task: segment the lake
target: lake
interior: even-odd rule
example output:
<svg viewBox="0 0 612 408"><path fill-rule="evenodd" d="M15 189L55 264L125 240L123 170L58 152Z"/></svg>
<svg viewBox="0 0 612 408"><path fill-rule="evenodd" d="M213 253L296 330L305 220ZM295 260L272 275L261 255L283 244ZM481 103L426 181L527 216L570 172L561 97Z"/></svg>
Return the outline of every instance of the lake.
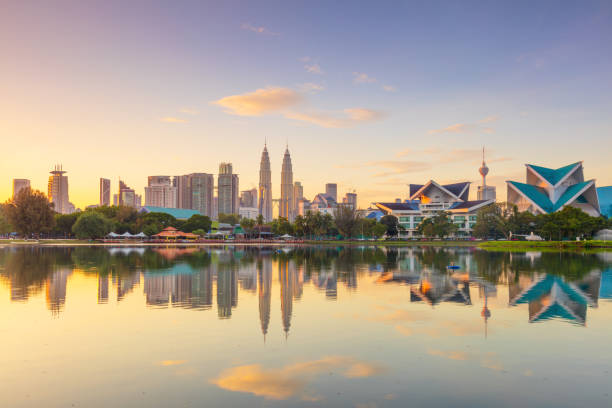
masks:
<svg viewBox="0 0 612 408"><path fill-rule="evenodd" d="M584 254L565 252L489 252L475 248L290 247L221 246L217 247L33 247L0 247L0 406L5 407L315 407L539 407L610 406L612 402L612 251ZM446 269L453 262L459 269Z"/></svg>

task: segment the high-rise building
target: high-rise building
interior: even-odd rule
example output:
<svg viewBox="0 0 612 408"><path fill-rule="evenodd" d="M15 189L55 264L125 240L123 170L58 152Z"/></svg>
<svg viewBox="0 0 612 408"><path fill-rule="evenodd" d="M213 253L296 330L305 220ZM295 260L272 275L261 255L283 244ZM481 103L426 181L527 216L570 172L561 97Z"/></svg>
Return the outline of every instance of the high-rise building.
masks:
<svg viewBox="0 0 612 408"><path fill-rule="evenodd" d="M214 184L214 177L212 174L202 173L193 173L186 176L188 181L188 190L190 193L191 208L200 212L200 214L213 218L214 216L213 210Z"/></svg>
<svg viewBox="0 0 612 408"><path fill-rule="evenodd" d="M279 207L279 217L283 217L292 222L294 218L294 210L295 206L293 196L293 189L294 191L293 180L292 164L289 151L287 146L283 159L281 174L281 195Z"/></svg>
<svg viewBox="0 0 612 408"><path fill-rule="evenodd" d="M173 186L171 176L148 176L148 185L145 189L145 205L150 206L168 208L177 208L177 188Z"/></svg>
<svg viewBox="0 0 612 408"><path fill-rule="evenodd" d="M127 206L137 208L141 208L141 196L136 194L134 189L127 186L123 181L119 180L119 186L118 193L115 200L115 205L122 206Z"/></svg>
<svg viewBox="0 0 612 408"><path fill-rule="evenodd" d="M238 175L233 173L232 163L221 163L219 167L218 184L218 214L239 214L239 184Z"/></svg>
<svg viewBox="0 0 612 408"><path fill-rule="evenodd" d="M110 204L110 199L111 181L108 179L104 178L100 178L100 187L99 185L100 190L99 205L102 206L109 206Z"/></svg>
<svg viewBox="0 0 612 408"><path fill-rule="evenodd" d="M65 214L72 213L71 209L74 208L69 201L68 186L68 177L64 175L67 171L63 171L61 165L56 165L50 173L48 184L48 199L54 206L54 210L58 213Z"/></svg>
<svg viewBox="0 0 612 408"><path fill-rule="evenodd" d="M299 205L303 198L303 187L301 183L302 182L296 181L294 184L293 194L294 206L294 217L298 215L299 213Z"/></svg>
<svg viewBox="0 0 612 408"><path fill-rule="evenodd" d="M483 158L482 165L479 170L482 177L482 186L478 186L477 193L477 200L496 200L496 188L493 186L486 186L486 177L490 169L486 166L485 159L485 152L483 147Z"/></svg>
<svg viewBox="0 0 612 408"><path fill-rule="evenodd" d="M264 146L264 149L262 153L260 165L259 180L259 201L258 206L259 214L262 215L265 222L270 222L273 218L272 189L271 174L271 169L267 146Z"/></svg>
<svg viewBox="0 0 612 408"><path fill-rule="evenodd" d="M28 179L13 179L13 200L14 200L20 191L26 188L30 188L30 180Z"/></svg>
<svg viewBox="0 0 612 408"><path fill-rule="evenodd" d="M327 183L325 186L325 194L331 197L335 201L337 202L337 184L335 183Z"/></svg>
<svg viewBox="0 0 612 408"><path fill-rule="evenodd" d="M175 176L173 180L173 186L177 188L177 208L192 209L192 194L190 186L190 179L189 175L183 175L181 176Z"/></svg>
<svg viewBox="0 0 612 408"><path fill-rule="evenodd" d="M357 209L357 194L353 192L353 193L348 192L350 193L346 193L345 197L343 199L343 204L348 206L354 209Z"/></svg>
<svg viewBox="0 0 612 408"><path fill-rule="evenodd" d="M254 188L249 190L245 190L241 192L240 201L240 207L257 207L257 189Z"/></svg>

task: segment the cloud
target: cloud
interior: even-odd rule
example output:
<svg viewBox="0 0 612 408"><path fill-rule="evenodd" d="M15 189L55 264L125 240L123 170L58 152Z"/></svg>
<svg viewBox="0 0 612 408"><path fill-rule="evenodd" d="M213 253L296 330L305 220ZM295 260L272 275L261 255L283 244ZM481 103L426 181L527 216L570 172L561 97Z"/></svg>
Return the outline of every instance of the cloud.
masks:
<svg viewBox="0 0 612 408"><path fill-rule="evenodd" d="M374 175L376 177L385 177L393 175L405 174L418 172L431 169L432 165L426 162L405 160L385 160L381 161L374 161L366 163L367 166L378 167L386 169L388 171L381 172Z"/></svg>
<svg viewBox="0 0 612 408"><path fill-rule="evenodd" d="M266 28L267 27L259 26L254 26L248 23L245 23L241 25L241 29L254 32L258 34L260 34L276 36L280 35L279 33L273 32Z"/></svg>
<svg viewBox="0 0 612 408"><path fill-rule="evenodd" d="M308 93L316 93L324 90L325 88L323 85L315 83L309 82L308 83L304 83L299 85L298 87L301 92Z"/></svg>
<svg viewBox="0 0 612 408"><path fill-rule="evenodd" d="M183 113L191 115L196 115L199 113L196 109L188 108L182 108L178 111L181 113Z"/></svg>
<svg viewBox="0 0 612 408"><path fill-rule="evenodd" d="M356 83L374 83L378 81L374 78L370 77L367 74L358 72L353 72L353 82Z"/></svg>
<svg viewBox="0 0 612 408"><path fill-rule="evenodd" d="M491 134L494 133L494 129L488 126L482 126L485 124L495 122L499 120L499 116L495 115L494 116L490 116L478 121L477 123L458 123L448 126L444 128L428 130L428 134L432 135L439 134L458 134L481 133Z"/></svg>
<svg viewBox="0 0 612 408"><path fill-rule="evenodd" d="M279 368L264 369L260 364L238 366L225 370L216 378L210 380L210 382L225 390L249 393L273 400L284 400L299 394L301 399L309 401L322 399L321 397L311 395L305 392L307 385L313 381L317 376L337 371L346 378L362 378L377 375L384 371L380 366L364 362L351 357L337 356L329 356L321 359L297 363Z"/></svg>
<svg viewBox="0 0 612 408"><path fill-rule="evenodd" d="M173 117L164 117L160 119L160 121L170 123L187 123L187 120L179 118Z"/></svg>
<svg viewBox="0 0 612 408"><path fill-rule="evenodd" d="M212 103L226 108L225 112L232 114L244 116L260 116L264 114L276 111L281 111L291 107L301 102L302 98L298 93L291 89L278 87L269 87L260 89L253 92L236 95L226 96Z"/></svg>
<svg viewBox="0 0 612 408"><path fill-rule="evenodd" d="M159 362L158 361L157 365L164 366L171 366L182 365L186 363L188 361L184 360L164 360Z"/></svg>
<svg viewBox="0 0 612 408"><path fill-rule="evenodd" d="M318 63L315 63L311 64L307 64L303 67L305 68L307 72L314 74L322 75L324 73L319 64Z"/></svg>
<svg viewBox="0 0 612 408"><path fill-rule="evenodd" d="M394 86L388 85L384 85L383 84L382 89L388 92L396 92L397 90Z"/></svg>
<svg viewBox="0 0 612 408"><path fill-rule="evenodd" d="M299 112L290 112L285 114L285 117L290 119L312 123L327 128L344 128L353 126L359 123L377 120L384 116L381 112L363 108L349 108L343 110L343 115L324 112L305 113Z"/></svg>

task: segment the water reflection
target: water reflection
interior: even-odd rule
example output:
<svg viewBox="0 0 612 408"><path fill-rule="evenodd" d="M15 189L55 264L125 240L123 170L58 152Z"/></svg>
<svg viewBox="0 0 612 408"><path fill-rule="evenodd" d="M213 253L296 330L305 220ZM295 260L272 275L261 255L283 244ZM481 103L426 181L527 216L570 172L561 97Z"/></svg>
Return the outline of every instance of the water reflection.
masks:
<svg viewBox="0 0 612 408"><path fill-rule="evenodd" d="M407 302L427 304L435 309L450 304L477 308L485 324L491 317L488 300L496 298L499 290L508 291L509 307L526 310L529 322L560 320L586 325L588 308L598 307L599 299L612 299L612 263L610 253L589 254L533 252L519 253L487 252L471 248L335 248L329 247L265 248L233 246L208 248L187 247L134 248L70 247L64 248L32 247L0 249L0 279L10 287L11 302L24 302L44 290L47 307L53 317L59 317L69 295L69 281L76 272L97 277L97 303L103 305L114 301L119 302L141 290L148 307L211 310L216 296L216 312L219 319L229 319L238 306L240 294L256 295L259 307L259 323L264 340L269 330L274 287L272 270L277 270L282 331L288 337L293 323L294 303L301 299L305 285L311 285L330 301L338 301L338 284L344 285L349 291L357 291L361 280L368 280L383 285L405 285ZM462 267L457 271L449 272L446 267L451 261Z"/></svg>

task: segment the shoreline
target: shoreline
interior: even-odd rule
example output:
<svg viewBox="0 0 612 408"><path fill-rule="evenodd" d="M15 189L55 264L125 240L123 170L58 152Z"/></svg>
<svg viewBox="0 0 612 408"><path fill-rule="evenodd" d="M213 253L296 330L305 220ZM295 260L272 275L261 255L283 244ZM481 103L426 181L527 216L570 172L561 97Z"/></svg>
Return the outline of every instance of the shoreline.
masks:
<svg viewBox="0 0 612 408"><path fill-rule="evenodd" d="M552 250L588 250L595 249L612 250L612 241L538 241L534 242L522 241L323 241L305 240L301 242L286 242L278 241L256 242L139 242L94 242L75 240L58 240L25 241L21 240L0 240L0 248L24 246L59 247L78 247L82 246L117 247L198 247L227 246L334 246L361 247L466 247L477 248L490 251L501 250L531 250L535 249Z"/></svg>

